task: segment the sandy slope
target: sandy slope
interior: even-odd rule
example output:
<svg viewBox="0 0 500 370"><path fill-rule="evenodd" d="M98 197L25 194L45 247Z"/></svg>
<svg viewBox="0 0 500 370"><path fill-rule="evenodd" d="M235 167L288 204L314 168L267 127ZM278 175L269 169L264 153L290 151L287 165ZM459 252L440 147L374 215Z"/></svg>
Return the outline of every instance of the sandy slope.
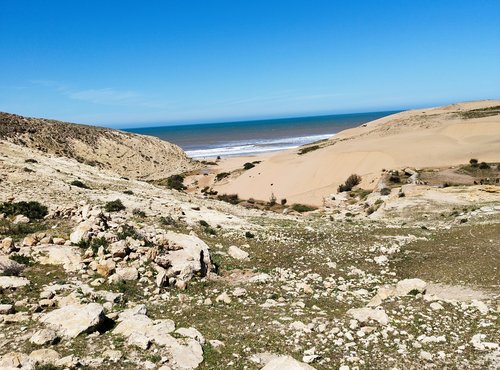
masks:
<svg viewBox="0 0 500 370"><path fill-rule="evenodd" d="M296 149L269 156L252 158L263 161L254 168L215 186L219 193L238 193L240 197L267 200L273 193L278 199L286 198L289 203L296 202L321 205L325 196L335 192L337 187L352 173L360 174L363 179L361 186L365 188L375 188L382 169L394 169L408 167L428 167L454 165L468 162L471 157L486 161L500 161L500 114L486 116L483 111L474 111L467 116L466 112L500 105L500 100L468 102L438 108L414 110L391 115L356 128L343 131L325 143L321 143L322 148L299 156ZM230 167L234 167L234 160L227 162Z"/></svg>

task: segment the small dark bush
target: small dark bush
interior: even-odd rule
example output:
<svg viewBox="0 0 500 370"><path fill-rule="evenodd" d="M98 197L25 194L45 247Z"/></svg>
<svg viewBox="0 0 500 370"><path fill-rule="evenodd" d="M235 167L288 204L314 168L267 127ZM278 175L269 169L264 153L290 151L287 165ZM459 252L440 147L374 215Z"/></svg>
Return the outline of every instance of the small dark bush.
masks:
<svg viewBox="0 0 500 370"><path fill-rule="evenodd" d="M246 170L248 170L255 167L256 166L252 163L248 162L244 164L243 167Z"/></svg>
<svg viewBox="0 0 500 370"><path fill-rule="evenodd" d="M380 194L383 196L386 196L390 194L391 193L391 189L386 187L385 187L380 190Z"/></svg>
<svg viewBox="0 0 500 370"><path fill-rule="evenodd" d="M183 185L184 179L185 178L181 175L173 175L167 178L167 187L170 189L174 189L180 191L181 191L187 188Z"/></svg>
<svg viewBox="0 0 500 370"><path fill-rule="evenodd" d="M0 204L0 213L5 213L6 216L24 215L30 219L30 220L41 219L47 215L48 211L47 207L35 201L30 201L28 202L23 201L19 202L7 202Z"/></svg>
<svg viewBox="0 0 500 370"><path fill-rule="evenodd" d="M485 162L481 162L479 165L479 169L489 169L491 168L489 164Z"/></svg>
<svg viewBox="0 0 500 370"><path fill-rule="evenodd" d="M284 199L281 199L280 203L282 204L280 205L284 205L282 206L286 205L287 201L287 199L283 198Z"/></svg>
<svg viewBox="0 0 500 370"><path fill-rule="evenodd" d="M124 191L123 192L123 193L129 195L133 195L134 194L132 190L126 190Z"/></svg>
<svg viewBox="0 0 500 370"><path fill-rule="evenodd" d="M306 212L313 211L317 209L318 208L302 204L294 204L290 207L295 211L301 213Z"/></svg>
<svg viewBox="0 0 500 370"><path fill-rule="evenodd" d="M320 148L319 145L312 145L314 146L304 147L306 148L301 148L298 153L300 155L302 155L312 151L314 151Z"/></svg>
<svg viewBox="0 0 500 370"><path fill-rule="evenodd" d="M357 185L361 182L361 178L360 176L356 174L353 174L349 176L344 184L339 185L338 190L339 192L350 191L351 191L353 187Z"/></svg>
<svg viewBox="0 0 500 370"><path fill-rule="evenodd" d="M137 217L144 218L146 217L146 213L143 211L137 208L135 208L134 210L133 208L132 214Z"/></svg>
<svg viewBox="0 0 500 370"><path fill-rule="evenodd" d="M222 172L218 174L217 174L215 178L217 180L215 181L220 181L225 178L229 176L231 174L227 172Z"/></svg>
<svg viewBox="0 0 500 370"><path fill-rule="evenodd" d="M210 227L210 225L204 220L200 220L199 223L202 227Z"/></svg>
<svg viewBox="0 0 500 370"><path fill-rule="evenodd" d="M471 158L469 162L472 167L477 167L478 163L478 160L473 158L472 160Z"/></svg>
<svg viewBox="0 0 500 370"><path fill-rule="evenodd" d="M227 202L231 204L238 204L240 200L237 194L222 194L224 195L220 195L217 197L218 199L219 200Z"/></svg>
<svg viewBox="0 0 500 370"><path fill-rule="evenodd" d="M245 237L248 238L254 238L255 236L252 232L248 231L245 233Z"/></svg>
<svg viewBox="0 0 500 370"><path fill-rule="evenodd" d="M130 237L136 239L140 239L140 236L132 225L125 224L120 227L118 234L117 232L117 238L120 240L124 240L128 237Z"/></svg>
<svg viewBox="0 0 500 370"><path fill-rule="evenodd" d="M70 185L85 189L89 189L89 188L86 184L79 180L73 180L70 184Z"/></svg>
<svg viewBox="0 0 500 370"><path fill-rule="evenodd" d="M164 216L160 217L160 223L165 226L174 226L176 225L176 221L170 215L168 216Z"/></svg>
<svg viewBox="0 0 500 370"><path fill-rule="evenodd" d="M9 254L9 259L21 264L28 266L30 266L34 264L34 260L30 257L22 255L16 254L11 254L10 256Z"/></svg>
<svg viewBox="0 0 500 370"><path fill-rule="evenodd" d="M120 199L116 199L116 200L108 202L105 205L105 210L108 212L116 212L120 211L125 210L126 207L125 207Z"/></svg>
<svg viewBox="0 0 500 370"><path fill-rule="evenodd" d="M400 183L401 181L401 179L399 175L400 174L394 173L393 172L389 178L389 181L393 183Z"/></svg>
<svg viewBox="0 0 500 370"><path fill-rule="evenodd" d="M399 198L405 197L405 193L403 192L399 192L398 196L401 197Z"/></svg>
<svg viewBox="0 0 500 370"><path fill-rule="evenodd" d="M106 252L109 242L103 237L100 238L93 238L90 243L90 247L96 256L100 247L103 247Z"/></svg>
<svg viewBox="0 0 500 370"><path fill-rule="evenodd" d="M30 159L26 159L25 162L26 163L38 163L38 161L34 159L28 158Z"/></svg>

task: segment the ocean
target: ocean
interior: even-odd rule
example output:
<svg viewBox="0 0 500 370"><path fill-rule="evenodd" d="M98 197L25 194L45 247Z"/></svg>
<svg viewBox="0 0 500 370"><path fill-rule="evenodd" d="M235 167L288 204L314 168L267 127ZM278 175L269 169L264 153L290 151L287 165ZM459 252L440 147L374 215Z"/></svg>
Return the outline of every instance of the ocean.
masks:
<svg viewBox="0 0 500 370"><path fill-rule="evenodd" d="M153 136L179 145L190 157L199 159L229 156L239 156L284 150L293 148L328 138L345 129L355 127L367 122L392 114L397 111L330 115L288 118L230 122L198 124L186 124L157 127L138 128L126 129L126 131Z"/></svg>

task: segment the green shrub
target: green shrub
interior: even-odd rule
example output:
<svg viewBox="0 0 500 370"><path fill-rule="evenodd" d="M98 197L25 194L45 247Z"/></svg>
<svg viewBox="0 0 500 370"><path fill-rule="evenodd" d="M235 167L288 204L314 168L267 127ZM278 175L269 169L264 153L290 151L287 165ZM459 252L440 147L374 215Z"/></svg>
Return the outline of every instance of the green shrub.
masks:
<svg viewBox="0 0 500 370"><path fill-rule="evenodd" d="M245 236L247 238L254 238L255 236L252 232L248 231L246 231Z"/></svg>
<svg viewBox="0 0 500 370"><path fill-rule="evenodd" d="M20 202L7 202L0 204L0 213L3 213L7 216L23 215L29 218L30 220L41 219L48 214L48 208L38 202L34 201L25 202L24 200Z"/></svg>
<svg viewBox="0 0 500 370"><path fill-rule="evenodd" d="M220 181L225 178L229 176L231 174L227 172L222 172L218 174L217 174L215 178L217 180L215 181Z"/></svg>
<svg viewBox="0 0 500 370"><path fill-rule="evenodd" d="M287 200L288 199L285 198L281 199L280 203L282 206L286 205L287 201Z"/></svg>
<svg viewBox="0 0 500 370"><path fill-rule="evenodd" d="M471 158L469 162L471 166L472 167L477 167L478 164L478 160L473 158L472 159Z"/></svg>
<svg viewBox="0 0 500 370"><path fill-rule="evenodd" d="M391 189L386 187L385 187L380 190L380 194L383 196L386 196L390 194L391 193Z"/></svg>
<svg viewBox="0 0 500 370"><path fill-rule="evenodd" d="M479 169L489 169L491 168L489 164L485 162L481 162L479 165Z"/></svg>
<svg viewBox="0 0 500 370"><path fill-rule="evenodd" d="M143 211L137 208L135 208L134 210L133 208L132 214L137 217L144 218L146 217L146 213Z"/></svg>
<svg viewBox="0 0 500 370"><path fill-rule="evenodd" d="M134 239L141 239L141 235L137 232L133 226L126 224L125 224L120 227L118 234L117 232L117 238L120 240L124 240L128 237L130 237Z"/></svg>
<svg viewBox="0 0 500 370"><path fill-rule="evenodd" d="M353 187L357 185L361 182L361 178L360 176L356 174L353 174L349 176L344 184L339 185L338 189L338 193L339 192L351 191Z"/></svg>
<svg viewBox="0 0 500 370"><path fill-rule="evenodd" d="M30 159L26 159L25 162L26 163L38 163L38 161L34 159L28 158Z"/></svg>
<svg viewBox="0 0 500 370"><path fill-rule="evenodd" d="M183 183L184 181L184 176L176 174L178 175L173 175L167 178L167 188L176 190L181 191L187 188L185 186Z"/></svg>
<svg viewBox="0 0 500 370"><path fill-rule="evenodd" d="M70 184L70 185L85 189L89 189L89 188L86 184L79 180L73 180Z"/></svg>
<svg viewBox="0 0 500 370"><path fill-rule="evenodd" d="M160 217L160 223L165 226L174 226L176 225L176 221L174 220L172 216L168 215L169 216L164 216Z"/></svg>
<svg viewBox="0 0 500 370"><path fill-rule="evenodd" d="M9 259L21 264L28 266L30 266L34 264L34 260L30 257L22 255L16 254L11 254L10 256L9 254Z"/></svg>
<svg viewBox="0 0 500 370"><path fill-rule="evenodd" d="M306 212L313 211L317 209L318 208L302 204L296 204L298 203L294 204L290 207L295 211L301 213Z"/></svg>
<svg viewBox="0 0 500 370"><path fill-rule="evenodd" d="M120 199L116 199L116 200L108 202L105 205L105 210L108 212L116 212L120 211L125 210L126 207L125 207Z"/></svg>
<svg viewBox="0 0 500 370"><path fill-rule="evenodd" d="M244 164L243 167L246 170L248 170L255 167L256 166L252 163L248 162Z"/></svg>
<svg viewBox="0 0 500 370"><path fill-rule="evenodd" d="M204 220L200 220L199 223L202 227L210 227L210 225Z"/></svg>
<svg viewBox="0 0 500 370"><path fill-rule="evenodd" d="M123 193L129 195L133 195L134 194L132 190L126 190L124 191L123 192Z"/></svg>
<svg viewBox="0 0 500 370"><path fill-rule="evenodd" d="M237 204L240 202L239 198L237 194L222 194L217 197L218 199L219 200L227 202L231 204Z"/></svg>

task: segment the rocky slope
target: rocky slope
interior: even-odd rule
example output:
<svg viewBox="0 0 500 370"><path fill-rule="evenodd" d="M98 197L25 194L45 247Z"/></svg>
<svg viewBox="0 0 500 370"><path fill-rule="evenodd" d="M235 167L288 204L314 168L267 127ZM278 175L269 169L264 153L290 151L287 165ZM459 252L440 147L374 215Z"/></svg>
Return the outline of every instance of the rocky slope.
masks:
<svg viewBox="0 0 500 370"><path fill-rule="evenodd" d="M197 164L189 159L181 149L175 145L153 137L138 135L110 129L69 123L47 119L31 118L0 112L0 140L7 140L16 144L43 151L52 154L76 159L80 162L106 169L110 169L122 176L145 180L162 179L174 174L178 174L197 168Z"/></svg>
<svg viewBox="0 0 500 370"><path fill-rule="evenodd" d="M497 369L500 363L498 264L500 253L500 187L495 185L450 186L445 188L415 183L395 183L388 193L347 195L314 212L284 214L235 206L206 197L169 190L132 178L126 179L111 170L102 169L5 140L0 142L0 301L0 369L135 369L322 369Z"/></svg>

